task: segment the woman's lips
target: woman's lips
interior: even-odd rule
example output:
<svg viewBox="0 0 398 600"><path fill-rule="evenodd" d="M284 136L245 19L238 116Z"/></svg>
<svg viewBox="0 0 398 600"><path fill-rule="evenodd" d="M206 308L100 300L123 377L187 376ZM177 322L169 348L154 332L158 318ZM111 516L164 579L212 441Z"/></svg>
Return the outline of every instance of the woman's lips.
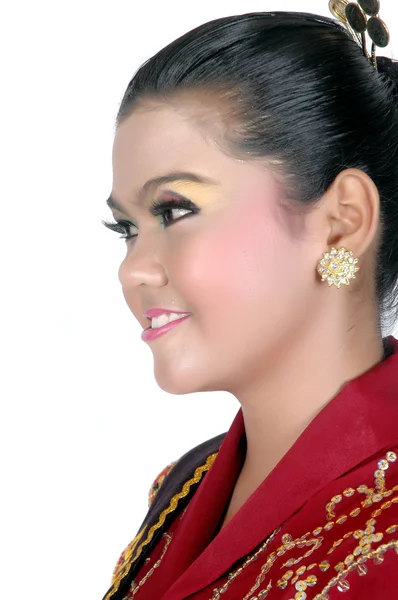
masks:
<svg viewBox="0 0 398 600"><path fill-rule="evenodd" d="M187 315L177 320L172 321L159 328L154 329L151 327L146 328L141 334L141 339L144 341L151 341L165 334L178 325L189 318L191 315Z"/></svg>

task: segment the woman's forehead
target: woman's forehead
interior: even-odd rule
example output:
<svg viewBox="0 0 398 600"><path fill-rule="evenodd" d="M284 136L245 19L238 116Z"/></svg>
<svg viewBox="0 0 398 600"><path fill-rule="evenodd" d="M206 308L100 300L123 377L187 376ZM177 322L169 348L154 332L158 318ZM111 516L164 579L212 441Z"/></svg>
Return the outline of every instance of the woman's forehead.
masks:
<svg viewBox="0 0 398 600"><path fill-rule="evenodd" d="M180 111L166 105L153 110L141 108L135 111L120 124L116 132L113 150L114 181L134 181L137 186L143 186L148 179L159 177L171 172L190 172L197 173L223 184L240 181L259 182L270 185L274 178L271 169L267 167L266 161L262 162L255 160L237 158L225 153L209 135L205 136L203 131L182 107Z"/></svg>

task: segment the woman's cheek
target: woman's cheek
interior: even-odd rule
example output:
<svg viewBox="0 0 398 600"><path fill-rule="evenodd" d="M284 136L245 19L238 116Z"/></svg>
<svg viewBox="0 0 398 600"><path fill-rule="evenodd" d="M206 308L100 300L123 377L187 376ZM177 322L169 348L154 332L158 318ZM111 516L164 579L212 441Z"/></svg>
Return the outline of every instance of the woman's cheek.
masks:
<svg viewBox="0 0 398 600"><path fill-rule="evenodd" d="M271 261L273 253L269 247L270 243L269 227L260 227L250 222L242 223L242 219L227 219L227 223L221 223L190 235L176 251L172 260L174 267L170 269L170 276L173 287L188 303L188 307L195 304L212 305L213 310L217 310L217 305L226 310L225 304L241 297L245 298L266 279L267 263Z"/></svg>

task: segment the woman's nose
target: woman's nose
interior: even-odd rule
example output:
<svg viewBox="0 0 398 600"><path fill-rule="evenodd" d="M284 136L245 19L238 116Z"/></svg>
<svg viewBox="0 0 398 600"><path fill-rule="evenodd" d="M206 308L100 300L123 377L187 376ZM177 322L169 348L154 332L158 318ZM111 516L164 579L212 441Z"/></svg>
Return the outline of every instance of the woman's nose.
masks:
<svg viewBox="0 0 398 600"><path fill-rule="evenodd" d="M167 281L166 271L161 261L155 244L148 239L144 242L143 236L141 239L134 242L134 246L128 251L126 256L119 268L118 273L119 281L125 289L136 287L144 284L150 286L161 286L166 285Z"/></svg>

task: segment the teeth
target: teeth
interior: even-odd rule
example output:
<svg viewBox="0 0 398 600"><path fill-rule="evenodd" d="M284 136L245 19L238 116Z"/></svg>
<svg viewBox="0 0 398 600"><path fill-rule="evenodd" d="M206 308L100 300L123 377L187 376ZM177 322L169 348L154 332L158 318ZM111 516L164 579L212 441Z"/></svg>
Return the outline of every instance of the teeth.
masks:
<svg viewBox="0 0 398 600"><path fill-rule="evenodd" d="M152 329L159 328L172 321L178 320L179 319L187 315L189 313L181 313L179 314L175 313L172 313L168 314L164 314L153 318L151 324Z"/></svg>

